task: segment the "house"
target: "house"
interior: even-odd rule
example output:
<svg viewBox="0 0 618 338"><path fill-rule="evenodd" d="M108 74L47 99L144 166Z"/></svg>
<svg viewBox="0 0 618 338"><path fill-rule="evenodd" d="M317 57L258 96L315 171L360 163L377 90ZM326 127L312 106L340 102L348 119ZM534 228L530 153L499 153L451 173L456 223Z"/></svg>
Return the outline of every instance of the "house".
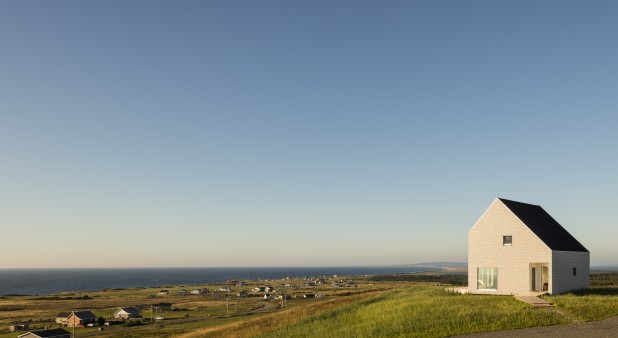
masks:
<svg viewBox="0 0 618 338"><path fill-rule="evenodd" d="M169 295L170 291L169 293L169 290L161 290L156 294L159 296L164 296Z"/></svg>
<svg viewBox="0 0 618 338"><path fill-rule="evenodd" d="M56 328L58 329L53 329L29 332L18 336L18 338L38 338L36 337L45 338L71 338L71 334L67 331L61 328Z"/></svg>
<svg viewBox="0 0 618 338"><path fill-rule="evenodd" d="M239 297L247 297L248 295L248 293L244 291L241 291L237 293L236 296Z"/></svg>
<svg viewBox="0 0 618 338"><path fill-rule="evenodd" d="M161 311L171 311L172 309L172 303L169 303L162 302L155 304L151 304L150 306L154 308L157 308Z"/></svg>
<svg viewBox="0 0 618 338"><path fill-rule="evenodd" d="M590 262L590 252L540 206L497 198L468 232L468 292L478 294L517 295L533 292L544 291L553 294L560 294L570 290L589 288Z"/></svg>
<svg viewBox="0 0 618 338"><path fill-rule="evenodd" d="M17 325L13 325L9 326L9 332L13 332L28 331L29 329L29 324L15 324Z"/></svg>
<svg viewBox="0 0 618 338"><path fill-rule="evenodd" d="M185 290L180 290L179 292L178 290L178 295L181 296L185 296L189 293Z"/></svg>
<svg viewBox="0 0 618 338"><path fill-rule="evenodd" d="M68 318L71 313L72 312L60 312L62 313L58 313L55 318L55 321L57 324L66 325L67 323Z"/></svg>
<svg viewBox="0 0 618 338"><path fill-rule="evenodd" d="M124 307L117 310L113 313L113 317L116 319L125 319L138 318L142 318L141 312L136 308L134 307Z"/></svg>
<svg viewBox="0 0 618 338"><path fill-rule="evenodd" d="M71 327L76 326L84 327L88 324L96 322L96 316L90 311L75 311L70 314L67 318L67 326Z"/></svg>
<svg viewBox="0 0 618 338"><path fill-rule="evenodd" d="M265 294L263 297L263 299L267 300L271 298L271 295L269 294Z"/></svg>
<svg viewBox="0 0 618 338"><path fill-rule="evenodd" d="M194 290L193 290L189 293L193 295L198 295L202 293L200 290L196 289Z"/></svg>

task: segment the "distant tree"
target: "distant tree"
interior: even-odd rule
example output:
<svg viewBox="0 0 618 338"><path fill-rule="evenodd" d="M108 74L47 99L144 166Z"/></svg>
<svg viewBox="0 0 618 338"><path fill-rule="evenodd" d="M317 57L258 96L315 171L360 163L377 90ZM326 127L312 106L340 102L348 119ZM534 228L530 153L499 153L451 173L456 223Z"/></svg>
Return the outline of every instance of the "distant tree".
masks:
<svg viewBox="0 0 618 338"><path fill-rule="evenodd" d="M98 317L97 319L97 323L99 326L103 326L106 321L104 317Z"/></svg>

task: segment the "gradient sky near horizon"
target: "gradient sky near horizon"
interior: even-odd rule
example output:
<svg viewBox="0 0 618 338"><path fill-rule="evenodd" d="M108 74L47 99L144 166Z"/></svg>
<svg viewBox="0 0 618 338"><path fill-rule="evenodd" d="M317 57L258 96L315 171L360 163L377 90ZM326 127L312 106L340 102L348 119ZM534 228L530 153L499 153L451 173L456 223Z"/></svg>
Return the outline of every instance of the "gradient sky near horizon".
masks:
<svg viewBox="0 0 618 338"><path fill-rule="evenodd" d="M319 266L417 263L428 261L466 261L467 232L497 196L540 205L591 251L592 264L617 264L618 212L618 2L612 1L25 1L0 1L0 268L61 267Z"/></svg>

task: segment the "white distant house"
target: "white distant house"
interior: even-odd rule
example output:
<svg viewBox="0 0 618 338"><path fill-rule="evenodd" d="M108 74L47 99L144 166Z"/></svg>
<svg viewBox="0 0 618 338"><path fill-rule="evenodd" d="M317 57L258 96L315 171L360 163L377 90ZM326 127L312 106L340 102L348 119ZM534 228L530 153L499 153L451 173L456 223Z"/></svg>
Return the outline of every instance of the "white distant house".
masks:
<svg viewBox="0 0 618 338"><path fill-rule="evenodd" d="M468 292L480 294L517 295L533 292L543 291L553 294L559 294L571 290L589 287L590 263L590 252L540 206L497 198L468 232Z"/></svg>
<svg viewBox="0 0 618 338"><path fill-rule="evenodd" d="M134 307L124 307L117 310L113 313L113 317L117 319L125 319L138 318L142 318L141 312L136 308Z"/></svg>
<svg viewBox="0 0 618 338"><path fill-rule="evenodd" d="M71 334L67 331L61 328L57 328L55 329L43 330L30 332L22 334L17 337L21 338L70 338Z"/></svg>

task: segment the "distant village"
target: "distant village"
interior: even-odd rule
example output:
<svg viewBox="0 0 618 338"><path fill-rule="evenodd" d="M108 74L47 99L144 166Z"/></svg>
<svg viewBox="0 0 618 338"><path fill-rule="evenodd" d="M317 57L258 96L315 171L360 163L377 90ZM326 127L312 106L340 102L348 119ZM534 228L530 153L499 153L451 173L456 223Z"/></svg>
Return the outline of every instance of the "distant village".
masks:
<svg viewBox="0 0 618 338"><path fill-rule="evenodd" d="M284 279L275 287L272 282L267 280L262 283L257 283L234 280L229 280L220 285L215 285L212 289L208 288L182 289L173 291L168 288L160 289L156 294L150 294L146 297L149 301L139 304L134 304L118 307L112 315L105 317L90 309L83 309L60 312L55 317L55 325L48 326L43 329L34 330L29 323L17 323L9 326L9 332L18 333L17 338L71 338L71 333L66 329L77 328L98 328L101 332L107 327L119 325L129 326L153 323L168 319L160 314L162 312L186 310L173 306L172 302L156 301L157 298L186 297L202 296L212 300L229 300L235 298L255 297L264 300L278 300L282 302L293 299L308 299L323 298L328 295L321 293L311 292L311 289L320 286L336 289L341 288L356 288L357 284L351 278L334 276L330 277L305 277L292 283L289 277ZM149 315L146 319L142 313L145 309ZM109 292L114 289L104 289Z"/></svg>

